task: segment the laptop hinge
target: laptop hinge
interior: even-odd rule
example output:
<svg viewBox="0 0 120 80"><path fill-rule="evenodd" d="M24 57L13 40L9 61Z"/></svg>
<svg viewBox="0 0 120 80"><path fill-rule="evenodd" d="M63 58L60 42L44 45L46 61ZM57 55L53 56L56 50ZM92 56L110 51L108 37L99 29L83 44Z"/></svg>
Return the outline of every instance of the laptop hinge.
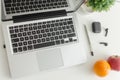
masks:
<svg viewBox="0 0 120 80"><path fill-rule="evenodd" d="M61 10L57 11L53 11L40 13L30 14L18 16L13 16L13 21L14 23L21 22L29 21L43 19L52 18L57 17L66 16L67 14L65 10Z"/></svg>

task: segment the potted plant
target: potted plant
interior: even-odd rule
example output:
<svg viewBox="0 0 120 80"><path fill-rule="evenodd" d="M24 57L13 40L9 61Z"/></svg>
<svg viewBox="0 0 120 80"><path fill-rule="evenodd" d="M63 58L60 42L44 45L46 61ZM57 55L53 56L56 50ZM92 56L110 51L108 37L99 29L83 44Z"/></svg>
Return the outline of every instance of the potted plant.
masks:
<svg viewBox="0 0 120 80"><path fill-rule="evenodd" d="M104 11L108 11L113 4L114 4L115 0L85 0L85 1L82 7L83 9L83 7L87 9L86 10L89 12L93 12L95 11L99 12Z"/></svg>

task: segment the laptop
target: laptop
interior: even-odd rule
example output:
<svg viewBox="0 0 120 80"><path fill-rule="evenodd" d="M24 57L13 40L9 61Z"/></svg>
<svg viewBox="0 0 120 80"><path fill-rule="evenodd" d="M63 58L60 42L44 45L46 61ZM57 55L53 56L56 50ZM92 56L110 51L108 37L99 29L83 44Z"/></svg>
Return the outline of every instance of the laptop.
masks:
<svg viewBox="0 0 120 80"><path fill-rule="evenodd" d="M41 72L42 71L55 69L59 69L75 65L81 64L86 62L86 54L83 41L82 34L82 24L77 24L81 22L80 21L78 22L76 14L74 12L77 6L82 4L84 0L2 0L2 19L3 21L2 26L5 44L8 60L11 76L12 78L16 78L25 76Z"/></svg>

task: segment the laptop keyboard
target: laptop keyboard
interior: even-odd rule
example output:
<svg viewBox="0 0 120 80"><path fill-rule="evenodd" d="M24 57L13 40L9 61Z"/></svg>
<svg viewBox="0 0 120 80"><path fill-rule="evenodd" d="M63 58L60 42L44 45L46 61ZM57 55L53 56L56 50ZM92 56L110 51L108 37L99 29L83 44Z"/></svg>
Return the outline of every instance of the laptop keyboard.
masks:
<svg viewBox="0 0 120 80"><path fill-rule="evenodd" d="M39 22L32 23L20 25L10 26L9 29L11 40L13 51L14 53L26 51L30 50L37 49L41 48L46 47L57 45L69 43L75 42L77 41L77 37L75 31L75 29L73 23L72 18L65 18L63 19L58 19L49 21Z"/></svg>
<svg viewBox="0 0 120 80"><path fill-rule="evenodd" d="M6 13L8 14L23 13L28 12L41 10L54 9L59 8L68 7L67 1L65 0L4 0L5 2Z"/></svg>

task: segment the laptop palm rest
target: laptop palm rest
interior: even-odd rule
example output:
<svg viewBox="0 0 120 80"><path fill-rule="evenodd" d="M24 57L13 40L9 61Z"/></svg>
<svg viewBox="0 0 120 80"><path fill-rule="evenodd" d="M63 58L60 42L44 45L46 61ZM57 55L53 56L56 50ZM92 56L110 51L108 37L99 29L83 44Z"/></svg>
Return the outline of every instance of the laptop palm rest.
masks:
<svg viewBox="0 0 120 80"><path fill-rule="evenodd" d="M61 51L60 49L50 49L52 50L47 50L38 52L36 56L37 56L38 63L40 71L41 70L43 70L55 68L62 66L63 66L63 63Z"/></svg>

